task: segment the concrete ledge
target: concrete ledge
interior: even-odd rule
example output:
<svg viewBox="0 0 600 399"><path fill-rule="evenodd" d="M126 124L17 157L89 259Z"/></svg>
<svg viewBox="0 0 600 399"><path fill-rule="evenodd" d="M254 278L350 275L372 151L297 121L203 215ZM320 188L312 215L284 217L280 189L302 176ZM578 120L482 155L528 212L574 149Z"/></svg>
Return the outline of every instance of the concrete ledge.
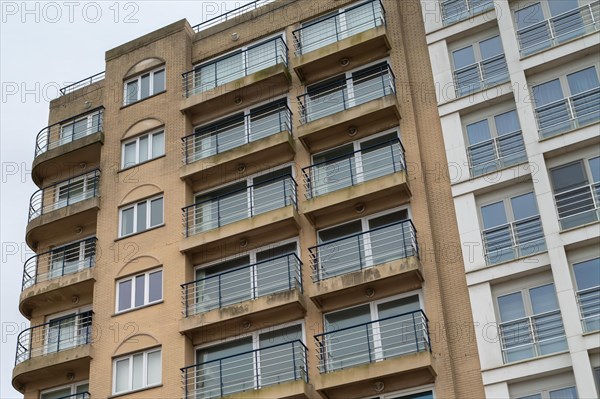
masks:
<svg viewBox="0 0 600 399"><path fill-rule="evenodd" d="M275 398L282 399L321 399L321 397L315 392L313 387L305 383L304 380L293 380L278 384L266 386L259 389L250 390L229 395L222 396L221 398L228 399L271 399Z"/></svg>

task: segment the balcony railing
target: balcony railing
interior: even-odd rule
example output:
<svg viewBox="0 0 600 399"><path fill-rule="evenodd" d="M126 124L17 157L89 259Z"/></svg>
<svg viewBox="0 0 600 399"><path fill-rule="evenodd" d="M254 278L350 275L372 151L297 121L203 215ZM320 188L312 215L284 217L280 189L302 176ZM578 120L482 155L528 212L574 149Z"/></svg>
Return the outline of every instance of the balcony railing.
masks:
<svg viewBox="0 0 600 399"><path fill-rule="evenodd" d="M250 265L241 267L216 274L182 285L183 307L183 314L187 317L210 310L268 295L273 293L295 289L302 291L302 263L296 254L289 254Z"/></svg>
<svg viewBox="0 0 600 399"><path fill-rule="evenodd" d="M485 257L488 264L495 264L527 256L544 251L546 247L542 225L539 215L537 215L487 229L483 231L483 240L485 251Z"/></svg>
<svg viewBox="0 0 600 399"><path fill-rule="evenodd" d="M248 12L256 9L263 5L264 5L272 2L276 0L255 0L248 3L210 19L203 22L192 27L193 31L197 33L201 31L209 28L225 21L237 18L241 15Z"/></svg>
<svg viewBox="0 0 600 399"><path fill-rule="evenodd" d="M362 4L345 10L341 12L305 25L301 28L293 31L295 50L295 55L301 55L354 35L376 27L385 25L385 10L380 0L371 0Z"/></svg>
<svg viewBox="0 0 600 399"><path fill-rule="evenodd" d="M287 68L288 62L288 49L286 44L282 37L278 37L249 48L235 52L213 61L197 66L192 70L182 74L183 85L183 89L185 97L189 97L193 95L208 91L227 83L252 74L259 71L278 64L284 64Z"/></svg>
<svg viewBox="0 0 600 399"><path fill-rule="evenodd" d="M29 221L49 212L62 208L87 199L99 196L99 190L100 170L95 170L85 174L79 175L43 188L37 191L31 196L29 210Z"/></svg>
<svg viewBox="0 0 600 399"><path fill-rule="evenodd" d="M576 95L546 104L535 109L536 117L541 138L546 138L583 126L595 123L600 121L600 86L589 90L585 91Z"/></svg>
<svg viewBox="0 0 600 399"><path fill-rule="evenodd" d="M524 317L510 322L501 323L499 327L500 339L504 362L507 363L557 352L567 349L566 338L560 311L556 310L536 315Z"/></svg>
<svg viewBox="0 0 600 399"><path fill-rule="evenodd" d="M394 260L418 256L418 248L416 230L411 220L407 220L369 230L365 232L356 234L331 241L309 248L314 282L336 276L353 272Z"/></svg>
<svg viewBox="0 0 600 399"><path fill-rule="evenodd" d="M383 65L378 67L355 73L353 77L342 80L338 80L330 84L320 86L320 88L297 97L301 113L300 122L304 124L382 97L395 93L395 77L389 65Z"/></svg>
<svg viewBox="0 0 600 399"><path fill-rule="evenodd" d="M183 208L184 235L187 237L226 225L270 211L292 205L297 208L297 184L291 175L285 175L254 185L203 201Z"/></svg>
<svg viewBox="0 0 600 399"><path fill-rule="evenodd" d="M89 344L92 339L92 326L93 312L88 311L74 315L58 318L46 323L32 327L21 332L17 338L17 344L15 364L21 363L32 358L46 355L74 348L80 346Z"/></svg>
<svg viewBox="0 0 600 399"><path fill-rule="evenodd" d="M90 111L70 118L49 126L41 130L36 137L35 157L49 150L63 145L92 134L103 131L103 115L104 107L100 107Z"/></svg>
<svg viewBox="0 0 600 399"><path fill-rule="evenodd" d="M22 286L22 291L38 283L51 280L56 279L65 275L76 273L84 269L90 268L95 265L96 255L96 238L91 238L80 241L31 257L25 262L24 267Z"/></svg>
<svg viewBox="0 0 600 399"><path fill-rule="evenodd" d="M470 146L467 149L468 160L472 176L477 176L504 168L527 160L527 156L523 139L522 132L520 130L497 137L492 138Z"/></svg>
<svg viewBox="0 0 600 399"><path fill-rule="evenodd" d="M441 7L443 24L446 26L466 19L494 8L494 0L442 0Z"/></svg>
<svg viewBox="0 0 600 399"><path fill-rule="evenodd" d="M384 318L374 321L340 329L317 335L315 337L320 369L321 374L350 367L423 351L431 351L428 323L428 319L422 309L395 316Z"/></svg>
<svg viewBox="0 0 600 399"><path fill-rule="evenodd" d="M391 174L405 169L404 149L399 139L396 139L377 144L366 148L306 167L302 169L306 194L306 199L321 195L383 176Z"/></svg>
<svg viewBox="0 0 600 399"><path fill-rule="evenodd" d="M300 380L308 381L307 349L300 339L282 344L270 346L201 363L181 369L185 399L204 399L221 397L236 393L260 388L289 381Z"/></svg>
<svg viewBox="0 0 600 399"><path fill-rule="evenodd" d="M89 86L102 80L105 78L105 71L101 72L93 75L71 84L64 87L59 90L62 95L72 92L84 87Z"/></svg>
<svg viewBox="0 0 600 399"><path fill-rule="evenodd" d="M600 330L600 285L586 289L577 291L576 295L580 313L580 319L581 319L584 332L590 332Z"/></svg>
<svg viewBox="0 0 600 399"><path fill-rule="evenodd" d="M521 56L525 56L536 53L600 29L600 1L595 1L580 7L570 10L545 20L518 30L517 35L520 48Z"/></svg>
<svg viewBox="0 0 600 399"><path fill-rule="evenodd" d="M188 164L269 136L284 131L292 132L292 113L286 104L281 105L256 112L217 124L211 125L209 130L198 132L182 138L183 146L183 164Z"/></svg>
<svg viewBox="0 0 600 399"><path fill-rule="evenodd" d="M558 217L560 225L563 230L600 220L600 182L596 182L591 184L554 194L554 198L558 213Z"/></svg>
<svg viewBox="0 0 600 399"><path fill-rule="evenodd" d="M508 70L504 54L502 54L467 66L454 71L454 76L456 95L458 97L464 96L505 82L509 80Z"/></svg>
<svg viewBox="0 0 600 399"><path fill-rule="evenodd" d="M90 399L91 397L90 393L88 392L81 392L79 393L73 394L71 395L58 398L59 399ZM42 395L41 398L44 399L44 395Z"/></svg>

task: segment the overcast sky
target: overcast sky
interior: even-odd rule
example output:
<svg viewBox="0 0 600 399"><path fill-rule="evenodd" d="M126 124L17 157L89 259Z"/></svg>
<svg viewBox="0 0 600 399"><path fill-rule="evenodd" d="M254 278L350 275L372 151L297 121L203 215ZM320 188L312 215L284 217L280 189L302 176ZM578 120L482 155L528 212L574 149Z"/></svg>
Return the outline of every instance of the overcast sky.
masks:
<svg viewBox="0 0 600 399"><path fill-rule="evenodd" d="M5 399L23 397L11 385L17 334L29 325L17 310L24 261L34 254L26 245L24 240L29 198L37 188L31 180L30 173L36 134L48 124L49 101L56 97L60 87L104 70L105 51L185 17L193 25L241 5L248 1L96 1L78 1L68 0L46 2L0 1L2 13L0 28L0 80L2 85L0 110L1 184L0 188L1 206L0 220L2 253L0 272L0 317L2 332L0 352L0 398Z"/></svg>

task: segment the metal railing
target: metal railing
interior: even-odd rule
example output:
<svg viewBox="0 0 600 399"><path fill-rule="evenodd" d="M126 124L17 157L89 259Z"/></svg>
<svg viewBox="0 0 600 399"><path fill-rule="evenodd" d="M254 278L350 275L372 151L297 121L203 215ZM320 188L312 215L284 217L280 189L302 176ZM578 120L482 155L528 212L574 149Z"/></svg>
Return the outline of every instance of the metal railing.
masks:
<svg viewBox="0 0 600 399"><path fill-rule="evenodd" d="M92 327L93 311L87 311L77 314L58 318L46 323L29 328L23 331L18 335L15 361L15 365L32 358L46 355L74 348L80 346L89 344L92 340Z"/></svg>
<svg viewBox="0 0 600 399"><path fill-rule="evenodd" d="M30 200L28 220L31 220L49 212L59 209L90 198L99 197L99 188L100 170L97 169L90 172L70 178L66 180L52 184L37 191L31 196Z"/></svg>
<svg viewBox="0 0 600 399"><path fill-rule="evenodd" d="M62 397L58 398L59 399L90 399L91 397L90 393L88 392L81 392L79 393L78 393ZM43 394L42 397L44 396Z"/></svg>
<svg viewBox="0 0 600 399"><path fill-rule="evenodd" d="M183 89L185 97L205 92L216 88L227 83L254 73L278 64L284 64L287 68L288 62L288 49L286 44L282 37L277 37L222 57L204 64L199 65L190 71L183 73L182 77Z"/></svg>
<svg viewBox="0 0 600 399"><path fill-rule="evenodd" d="M536 108L535 113L541 138L547 138L573 129L600 121L600 86L581 93L552 102Z"/></svg>
<svg viewBox="0 0 600 399"><path fill-rule="evenodd" d="M539 214L512 222L490 228L483 231L483 240L485 257L488 264L495 264L527 256L544 251L546 247L541 220Z"/></svg>
<svg viewBox="0 0 600 399"><path fill-rule="evenodd" d="M332 331L321 334L315 336L320 372L324 373L404 355L426 351L431 351L428 323L428 319L422 310L410 312Z"/></svg>
<svg viewBox="0 0 600 399"><path fill-rule="evenodd" d="M459 97L500 84L509 80L509 75L504 53L490 58L464 67L454 71L454 76L456 96Z"/></svg>
<svg viewBox="0 0 600 399"><path fill-rule="evenodd" d="M73 92L84 87L89 86L102 80L105 78L105 71L101 72L93 75L71 84L63 87L59 90L62 95Z"/></svg>
<svg viewBox="0 0 600 399"><path fill-rule="evenodd" d="M526 317L499 324L499 333L504 362L507 363L524 359L541 356L546 354L558 352L567 348L565 333L561 316L560 310L556 310Z"/></svg>
<svg viewBox="0 0 600 399"><path fill-rule="evenodd" d="M274 0L255 0L234 9L212 18L193 26L192 29L197 33L203 30L207 29L220 23L229 20L234 19L238 17L243 14L256 9L263 5L276 1Z"/></svg>
<svg viewBox="0 0 600 399"><path fill-rule="evenodd" d="M443 0L441 4L441 11L443 23L446 26L466 19L494 8L494 0Z"/></svg>
<svg viewBox="0 0 600 399"><path fill-rule="evenodd" d="M103 131L103 117L104 107L99 107L92 110L64 120L52 125L46 127L39 132L36 138L35 157L49 150L63 145L92 134Z"/></svg>
<svg viewBox="0 0 600 399"><path fill-rule="evenodd" d="M595 1L583 6L562 13L542 21L517 30L517 36L519 44L521 56L525 56L536 53L600 29L600 1Z"/></svg>
<svg viewBox="0 0 600 399"><path fill-rule="evenodd" d="M600 286L597 286L577 291L576 296L580 313L580 319L581 319L584 332L588 332L600 330Z"/></svg>
<svg viewBox="0 0 600 399"><path fill-rule="evenodd" d="M318 89L310 90L305 94L297 97L301 113L300 118L300 122L304 124L373 100L395 93L395 77L390 67L388 64L361 71L354 72L351 78L337 80L333 83L319 86Z"/></svg>
<svg viewBox="0 0 600 399"><path fill-rule="evenodd" d="M342 12L337 12L333 15L324 18L320 18L316 21L305 24L299 29L292 32L294 38L295 50L295 55L301 55L354 35L376 27L385 25L385 10L380 0L371 0L347 9Z"/></svg>
<svg viewBox="0 0 600 399"><path fill-rule="evenodd" d="M22 291L38 283L55 279L65 275L76 273L84 269L94 267L96 259L96 237L72 243L32 257L26 260L24 266L22 285Z"/></svg>
<svg viewBox="0 0 600 399"><path fill-rule="evenodd" d="M275 134L284 131L292 132L292 113L286 104L281 105L245 115L238 118L233 118L204 127L198 128L199 132L186 136L182 138L184 164L189 164L211 156Z"/></svg>
<svg viewBox="0 0 600 399"><path fill-rule="evenodd" d="M472 176L477 176L509 166L522 162L527 160L527 156L521 130L499 136L471 145L467 149L468 161Z"/></svg>
<svg viewBox="0 0 600 399"><path fill-rule="evenodd" d="M337 239L309 248L313 278L315 282L336 276L353 272L394 260L418 256L417 232L411 220L407 220L372 229L368 231Z"/></svg>
<svg viewBox="0 0 600 399"><path fill-rule="evenodd" d="M184 394L184 399L204 399L220 397L240 392L257 389L267 386L295 380L303 380L308 383L308 372L307 349L299 339L285 343L270 346L225 357L187 367L181 369Z"/></svg>
<svg viewBox="0 0 600 399"><path fill-rule="evenodd" d="M295 289L302 291L302 263L296 254L289 254L253 264L237 268L196 280L182 285L183 315L187 317L210 310L268 295L273 293Z"/></svg>
<svg viewBox="0 0 600 399"><path fill-rule="evenodd" d="M554 194L554 198L558 213L558 219L562 230L566 229L600 220L600 181L594 183Z"/></svg>
<svg viewBox="0 0 600 399"><path fill-rule="evenodd" d="M405 170L404 149L399 139L394 139L371 146L306 167L302 169L306 198L311 198L337 190L400 171Z"/></svg>
<svg viewBox="0 0 600 399"><path fill-rule="evenodd" d="M291 175L285 175L222 195L202 201L192 205L182 208L183 214L184 235L187 237L226 225L270 211L292 205L297 208L297 184Z"/></svg>

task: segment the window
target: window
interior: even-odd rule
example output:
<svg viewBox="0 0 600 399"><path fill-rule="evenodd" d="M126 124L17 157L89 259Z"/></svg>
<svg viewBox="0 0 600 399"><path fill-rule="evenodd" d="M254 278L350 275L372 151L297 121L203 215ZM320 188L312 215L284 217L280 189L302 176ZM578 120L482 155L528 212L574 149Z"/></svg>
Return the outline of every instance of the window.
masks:
<svg viewBox="0 0 600 399"><path fill-rule="evenodd" d="M154 133L146 134L124 142L122 146L122 168L130 167L137 164L142 163L165 154L165 142L164 131L160 131Z"/></svg>
<svg viewBox="0 0 600 399"><path fill-rule="evenodd" d="M162 301L162 270L156 270L144 273L117 281L117 312L119 312L148 305Z"/></svg>
<svg viewBox="0 0 600 399"><path fill-rule="evenodd" d="M160 385L162 376L161 355L161 348L144 351L115 359L113 360L113 394L117 394Z"/></svg>
<svg viewBox="0 0 600 399"><path fill-rule="evenodd" d="M529 192L486 204L480 207L481 219L483 230L483 240L486 260L490 265L535 254L546 250L545 239L534 193Z"/></svg>
<svg viewBox="0 0 600 399"><path fill-rule="evenodd" d="M77 346L90 344L92 336L92 322L93 314L91 310L87 309L78 309L76 310L62 313L56 315L48 316L46 322L46 329L44 339L44 354L53 353L73 348Z"/></svg>
<svg viewBox="0 0 600 399"><path fill-rule="evenodd" d="M146 73L125 82L124 101L124 106L144 99L155 94L165 91L165 68L162 68Z"/></svg>
<svg viewBox="0 0 600 399"><path fill-rule="evenodd" d="M54 209L57 209L97 196L98 192L99 175L99 171L94 171L84 175L78 176L57 184L56 187L54 197Z"/></svg>
<svg viewBox="0 0 600 399"><path fill-rule="evenodd" d="M520 397L517 399L578 399L576 387L572 386L570 387L563 388L552 390L545 390L539 393L534 394Z"/></svg>
<svg viewBox="0 0 600 399"><path fill-rule="evenodd" d="M120 232L119 237L121 237L140 232L163 224L163 196L160 197L152 198L138 202L138 203L121 208L120 213Z"/></svg>
<svg viewBox="0 0 600 399"><path fill-rule="evenodd" d="M554 284L550 283L526 288L503 295L497 297L498 310L500 321L499 330L503 354L505 363L513 362L566 350L567 346L563 324L556 295Z"/></svg>
<svg viewBox="0 0 600 399"><path fill-rule="evenodd" d="M553 188L554 196L560 225L563 230L598 221L599 216L598 212L600 201L600 156L576 161L550 169L550 177Z"/></svg>
<svg viewBox="0 0 600 399"><path fill-rule="evenodd" d="M86 382L80 382L56 388L54 388L41 392L40 399L90 399L89 388L89 384L86 380Z"/></svg>
<svg viewBox="0 0 600 399"><path fill-rule="evenodd" d="M516 110L513 110L495 115L469 123L465 127L468 145L467 151L469 164L472 176L477 176L523 162L527 160L527 155Z"/></svg>
<svg viewBox="0 0 600 399"><path fill-rule="evenodd" d="M505 58L501 40L498 34L462 48L452 51L452 56L454 72L454 80L457 96L460 97L509 80L508 70Z"/></svg>
<svg viewBox="0 0 600 399"><path fill-rule="evenodd" d="M59 146L97 132L102 131L102 111L97 111L63 124L60 127L60 138L55 146Z"/></svg>
<svg viewBox="0 0 600 399"><path fill-rule="evenodd" d="M58 248L55 248L50 251L50 263L48 279L54 279L67 274L75 273L86 268L92 267L95 261L96 238L90 238L85 240L65 245Z"/></svg>
<svg viewBox="0 0 600 399"><path fill-rule="evenodd" d="M600 330L600 258L594 258L585 261L573 264L573 268L577 289L577 298L584 332L588 332Z"/></svg>
<svg viewBox="0 0 600 399"><path fill-rule="evenodd" d="M542 138L550 137L576 128L600 121L600 86L597 67L592 66L582 70L564 75L552 80L532 87L532 93L535 104L535 110L539 131Z"/></svg>
<svg viewBox="0 0 600 399"><path fill-rule="evenodd" d="M441 0L442 17L444 25L449 25L468 18L471 16L482 13L486 11L494 8L494 0Z"/></svg>

